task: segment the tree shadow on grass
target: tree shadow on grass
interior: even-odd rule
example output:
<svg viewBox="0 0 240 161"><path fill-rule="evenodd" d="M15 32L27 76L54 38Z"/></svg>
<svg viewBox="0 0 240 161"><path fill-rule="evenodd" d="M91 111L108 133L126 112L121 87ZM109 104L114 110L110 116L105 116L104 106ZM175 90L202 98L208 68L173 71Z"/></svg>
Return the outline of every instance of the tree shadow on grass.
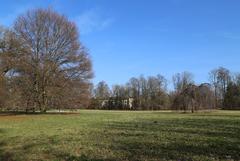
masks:
<svg viewBox="0 0 240 161"><path fill-rule="evenodd" d="M188 144L183 141L177 141L166 144L148 142L134 141L127 142L121 141L117 141L119 142L114 143L117 148L116 150L126 151L126 154L128 154L127 158L130 160L185 160L210 160L208 159L215 160L227 160L229 156L233 159L235 160L239 160L240 156L237 154L239 149L236 148L231 150L235 150L234 154L226 152L225 150L229 150L230 149L225 148L224 146L223 150L219 151L219 147L211 147L207 146L199 145Z"/></svg>
<svg viewBox="0 0 240 161"><path fill-rule="evenodd" d="M7 145L6 141L1 141L0 144L0 161L14 161L13 157L14 155L14 154L10 152L6 152L4 149L4 145L5 147ZM0 130L0 133L2 133L2 130Z"/></svg>
<svg viewBox="0 0 240 161"><path fill-rule="evenodd" d="M235 122L235 127L227 128L233 123L228 121L224 122L220 119L209 120L203 119L199 119L191 120L187 119L175 120L162 120L143 119L133 122L112 122L106 125L106 129L115 130L116 138L112 144L112 150L124 152L130 160L142 160L140 158L152 160L228 160L230 158L234 160L240 160L240 128L236 125L240 122Z"/></svg>
<svg viewBox="0 0 240 161"><path fill-rule="evenodd" d="M16 147L12 147L10 152L9 150L4 149L9 145L7 144L9 141L0 142L0 161L19 161L36 160L46 160L67 161L115 161L111 159L105 159L97 158L94 156L88 156L84 154L79 155L75 155L63 150L59 148L55 148L53 147L59 143L55 141L51 141L55 138L53 137L43 137L46 139L40 139L36 142L34 141L24 142L26 143L20 145L16 145ZM41 154L35 152L39 152L39 149L44 149L41 153ZM31 155L35 154L34 159Z"/></svg>
<svg viewBox="0 0 240 161"><path fill-rule="evenodd" d="M3 161L15 161L13 157L15 155L13 153L9 152L2 152L0 149L0 160Z"/></svg>
<svg viewBox="0 0 240 161"><path fill-rule="evenodd" d="M63 160L66 161L115 161L111 159L101 159L91 158L83 154L84 155L78 156L72 155L67 153L63 153L56 156L59 158L65 159Z"/></svg>
<svg viewBox="0 0 240 161"><path fill-rule="evenodd" d="M19 147L17 147L10 152L3 149L8 141L0 142L0 161L13 161L18 156L27 155L33 153L32 149L38 149L44 147L49 147L47 151L43 152L47 156L60 160L67 161L96 161L127 160L135 161L136 160L227 160L230 158L233 160L240 160L240 132L239 121L219 118L210 119L192 118L169 118L164 119L160 118L149 119L143 118L132 121L113 121L105 123L105 124L101 122L100 128L104 129L98 130L99 134L93 133L89 133L88 140L97 143L102 141L110 144L109 149L114 155L115 159L108 158L107 153L105 158L101 158L84 153L79 155L75 155L69 152L54 148L58 141L54 136L51 137L47 136L42 139L36 138L34 142L29 141ZM95 149L109 148L105 146L101 147L101 144L97 144ZM5 132L0 129L0 134ZM69 142L74 140L70 138ZM125 157L120 159L119 156ZM121 153L123 155L116 155Z"/></svg>
<svg viewBox="0 0 240 161"><path fill-rule="evenodd" d="M77 112L73 111L74 112L48 112L44 113L40 112L17 112L13 111L15 112L0 112L0 116L9 116L24 115L78 115L81 113Z"/></svg>

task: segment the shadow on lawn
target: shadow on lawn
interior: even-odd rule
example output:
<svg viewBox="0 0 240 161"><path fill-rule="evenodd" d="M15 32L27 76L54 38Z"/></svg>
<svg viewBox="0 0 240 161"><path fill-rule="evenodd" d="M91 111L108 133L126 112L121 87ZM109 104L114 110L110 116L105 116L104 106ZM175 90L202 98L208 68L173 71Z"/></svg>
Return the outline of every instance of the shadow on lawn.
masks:
<svg viewBox="0 0 240 161"><path fill-rule="evenodd" d="M64 161L113 161L115 160L107 159L96 159L87 157L86 155L76 156L70 154L64 153L66 154L62 154L58 155L58 158L64 159Z"/></svg>
<svg viewBox="0 0 240 161"><path fill-rule="evenodd" d="M56 160L61 161L114 161L112 160L95 159L89 158L85 155L77 156L76 156L68 154L62 154L60 155L57 156L58 159ZM15 154L8 152L4 152L4 154L1 150L0 153L0 160L3 161L21 161L17 159L14 159L14 156Z"/></svg>
<svg viewBox="0 0 240 161"><path fill-rule="evenodd" d="M240 126L239 128L240 120L233 119L233 120L226 119L225 121L221 118L208 119L198 118L180 118L182 119L174 118L164 119L160 118L150 119L144 119L124 122L120 121L114 121L103 124L99 127L105 130L98 131L97 138L95 133L89 133L89 140L97 143L103 141L107 141L110 143L109 150L116 154L120 152L125 159L121 158L107 159L97 158L96 156L86 155L83 154L79 156L54 148L56 144L59 145L59 140L54 137L46 137L42 136L43 139L35 138L38 142L30 142L15 148L11 153L3 149L7 146L7 140L0 142L0 161L14 161L16 156L21 156L33 153L32 149L46 147L49 149L42 154L45 154L60 161L96 161L127 160L135 161L136 160L218 160L240 160ZM97 149L106 148L101 146L101 144L97 144ZM4 132L4 130L0 129L0 134ZM69 142L74 142L74 140L69 140Z"/></svg>
<svg viewBox="0 0 240 161"><path fill-rule="evenodd" d="M13 158L14 154L13 154L9 152L2 152L2 150L0 150L0 160L3 161L15 161Z"/></svg>
<svg viewBox="0 0 240 161"><path fill-rule="evenodd" d="M209 120L203 119L187 120L189 119L173 120L159 120L159 121L148 119L131 122L113 122L107 125L106 128L116 131L116 138L112 144L112 150L118 151L119 150L125 153L130 160L136 160L142 156L144 161L146 159L153 160L206 160L206 158L212 160L240 160L240 132L239 121L235 122L235 127L230 126L233 122L224 122L220 119Z"/></svg>
<svg viewBox="0 0 240 161"><path fill-rule="evenodd" d="M0 116L9 116L24 115L76 115L80 113L75 111L69 112L48 112L44 113L40 112L17 112L13 111L15 112L0 112Z"/></svg>
<svg viewBox="0 0 240 161"><path fill-rule="evenodd" d="M62 145L57 136L38 136L30 138L24 138L27 139L22 142L18 143L19 142L9 144L11 139L10 137L8 140L0 141L0 161L19 161L36 160L42 161L45 160L68 161L115 161L111 159L104 159L98 158L95 156L88 156L84 154L79 155L75 155L59 147L62 147L59 145ZM0 135L6 131L1 129L0 129ZM69 142L73 142L73 140L69 140ZM38 150L43 149L40 151ZM12 148L7 148L10 147Z"/></svg>
<svg viewBox="0 0 240 161"><path fill-rule="evenodd" d="M34 154L33 153L32 149L37 148L45 147L47 144L49 147L49 149L43 152L41 152L41 155L45 155L49 157L43 159L42 156L38 156L38 158L34 158L34 160L46 160L67 161L114 161L110 159L104 159L90 158L87 156L83 154L79 156L73 155L64 151L65 152L58 150L60 149L55 149L51 147L52 145L53 147L54 143L49 143L49 141L47 141L52 139L50 137L43 142L39 143L28 143L16 148L13 148L11 152L4 150L4 147L7 146L6 142L0 142L0 161L27 161L28 155ZM31 161L33 159L32 157Z"/></svg>
<svg viewBox="0 0 240 161"><path fill-rule="evenodd" d="M6 141L1 141L0 144L0 161L14 161L13 158L14 155L10 152L6 152L4 149L4 148L7 144ZM0 135L5 132L3 129L0 129Z"/></svg>

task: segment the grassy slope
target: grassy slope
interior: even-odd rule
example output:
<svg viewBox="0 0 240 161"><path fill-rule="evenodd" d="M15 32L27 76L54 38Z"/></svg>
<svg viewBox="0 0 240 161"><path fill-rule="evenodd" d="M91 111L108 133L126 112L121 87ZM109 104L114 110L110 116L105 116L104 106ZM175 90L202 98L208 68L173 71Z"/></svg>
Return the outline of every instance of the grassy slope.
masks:
<svg viewBox="0 0 240 161"><path fill-rule="evenodd" d="M29 160L88 160L228 160L240 160L240 112L219 111L210 113L184 114L165 112L140 112L80 111L80 114L58 115L54 114L34 115L0 116L0 160L20 160L24 161Z"/></svg>

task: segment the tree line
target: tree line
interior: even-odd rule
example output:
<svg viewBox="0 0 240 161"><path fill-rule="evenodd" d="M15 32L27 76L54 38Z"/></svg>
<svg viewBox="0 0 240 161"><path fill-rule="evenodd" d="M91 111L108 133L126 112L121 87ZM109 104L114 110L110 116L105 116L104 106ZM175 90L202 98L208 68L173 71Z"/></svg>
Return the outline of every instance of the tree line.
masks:
<svg viewBox="0 0 240 161"><path fill-rule="evenodd" d="M174 75L172 81L174 86L174 90L168 91L168 80L161 75L147 77L141 76L137 78L133 77L124 85L115 85L111 88L103 81L94 86L91 82L93 76L91 59L85 46L80 42L79 38L78 29L75 24L63 16L50 9L33 9L19 16L14 22L13 26L8 28L0 27L0 111L19 111L34 112L36 111L45 112L50 109L77 109L81 108L108 109L156 110L167 109L190 111L194 111L204 109L214 109L218 108L227 109L239 109L240 105L240 74L233 74L227 69L222 67L212 70L209 74L209 83L196 84L193 79L193 74L188 72L178 73Z"/></svg>
<svg viewBox="0 0 240 161"><path fill-rule="evenodd" d="M169 91L167 87L168 83L167 79L160 75L147 77L141 76L137 78L133 77L124 85L113 85L111 89L107 83L103 81L99 82L96 86L92 88L92 96L91 103L89 108L106 109L122 109L145 110L161 110L166 109L187 111L191 111L215 109L240 109L240 74L235 74L231 73L227 68L220 67L209 72L209 82L207 83L196 84L193 78L193 74L189 72L184 72L175 74L172 78L174 89ZM132 108L125 107L125 106L120 100L124 100L127 98L132 98L133 100ZM113 100L118 103L115 105L109 103L108 106L103 106L102 102L108 100L110 103Z"/></svg>
<svg viewBox="0 0 240 161"><path fill-rule="evenodd" d="M89 88L90 86L90 81L93 75L91 61L88 53L86 49L79 40L78 30L75 24L67 19L65 16L61 15L50 9L33 9L18 17L11 28L0 27L0 110L23 111L30 112L38 111L45 112L50 109L77 108L85 107L89 104L90 94Z"/></svg>

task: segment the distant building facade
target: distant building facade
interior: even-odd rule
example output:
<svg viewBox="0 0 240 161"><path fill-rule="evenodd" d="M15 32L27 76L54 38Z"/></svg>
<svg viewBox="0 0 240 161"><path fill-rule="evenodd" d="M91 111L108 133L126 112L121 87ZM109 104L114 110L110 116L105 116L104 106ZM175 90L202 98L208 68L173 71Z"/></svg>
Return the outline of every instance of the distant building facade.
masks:
<svg viewBox="0 0 240 161"><path fill-rule="evenodd" d="M124 109L128 110L127 109L131 110L133 107L133 105L134 99L130 97L128 98L112 97L111 97L107 99L103 99L99 100L100 105L102 109Z"/></svg>

